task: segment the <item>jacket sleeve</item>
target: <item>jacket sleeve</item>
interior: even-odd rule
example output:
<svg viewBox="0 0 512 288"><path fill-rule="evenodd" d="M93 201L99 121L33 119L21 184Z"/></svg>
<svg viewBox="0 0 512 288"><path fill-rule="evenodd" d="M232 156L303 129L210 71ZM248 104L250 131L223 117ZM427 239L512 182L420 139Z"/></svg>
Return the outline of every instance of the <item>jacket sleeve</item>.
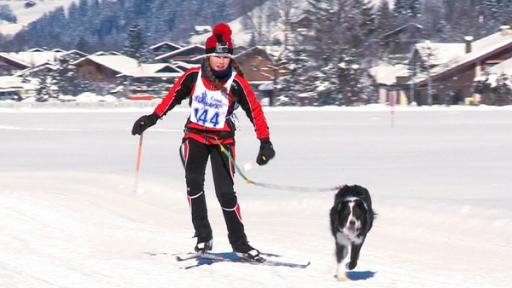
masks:
<svg viewBox="0 0 512 288"><path fill-rule="evenodd" d="M261 106L254 93L245 79L237 75L233 84L233 93L237 100L249 119L253 124L255 128L257 138L261 140L265 138L269 138L270 134L266 119Z"/></svg>
<svg viewBox="0 0 512 288"><path fill-rule="evenodd" d="M191 68L184 73L174 84L173 86L167 94L157 106L154 111L158 116L160 118L165 115L168 111L172 110L175 106L179 104L185 99L189 97L195 84L198 74L197 69Z"/></svg>

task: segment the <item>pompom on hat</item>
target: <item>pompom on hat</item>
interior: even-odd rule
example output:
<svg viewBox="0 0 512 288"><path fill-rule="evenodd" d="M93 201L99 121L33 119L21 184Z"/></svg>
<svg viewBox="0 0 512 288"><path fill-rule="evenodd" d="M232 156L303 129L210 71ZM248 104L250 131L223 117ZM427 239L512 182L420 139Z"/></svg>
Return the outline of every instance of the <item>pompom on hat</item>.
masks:
<svg viewBox="0 0 512 288"><path fill-rule="evenodd" d="M213 54L214 55L220 55L229 56L233 54L233 42L231 37L232 31L229 25L225 23L221 22L212 27L212 35L207 38L205 45L205 54L209 55Z"/></svg>

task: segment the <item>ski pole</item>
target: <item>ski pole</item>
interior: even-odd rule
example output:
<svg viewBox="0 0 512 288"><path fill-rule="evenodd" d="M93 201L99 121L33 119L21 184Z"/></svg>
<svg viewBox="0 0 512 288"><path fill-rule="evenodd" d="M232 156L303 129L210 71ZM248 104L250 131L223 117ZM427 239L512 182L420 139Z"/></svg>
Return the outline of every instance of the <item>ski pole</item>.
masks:
<svg viewBox="0 0 512 288"><path fill-rule="evenodd" d="M136 164L135 175L135 192L137 195L142 194L139 190L139 175L141 163L142 149L143 138L143 134L140 134L139 142L137 152Z"/></svg>

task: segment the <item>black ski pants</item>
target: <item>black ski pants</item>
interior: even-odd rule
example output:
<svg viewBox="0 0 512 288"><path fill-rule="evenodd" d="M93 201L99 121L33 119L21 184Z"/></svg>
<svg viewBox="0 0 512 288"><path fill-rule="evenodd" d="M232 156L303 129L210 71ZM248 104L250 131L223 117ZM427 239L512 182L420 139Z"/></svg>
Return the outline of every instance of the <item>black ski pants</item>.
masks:
<svg viewBox="0 0 512 288"><path fill-rule="evenodd" d="M214 145L201 143L193 139L185 139L180 149L185 168L186 176L187 194L192 216L192 221L195 231L195 237L198 237L198 242L205 242L212 239L212 230L208 219L207 206L204 190L205 172L208 160L210 159L214 184L216 195L222 209L228 232L228 239L232 245L247 242L247 238L245 234L236 194L234 190L234 167L227 155L223 153L218 145ZM225 149L230 152L234 159L234 144L223 145Z"/></svg>

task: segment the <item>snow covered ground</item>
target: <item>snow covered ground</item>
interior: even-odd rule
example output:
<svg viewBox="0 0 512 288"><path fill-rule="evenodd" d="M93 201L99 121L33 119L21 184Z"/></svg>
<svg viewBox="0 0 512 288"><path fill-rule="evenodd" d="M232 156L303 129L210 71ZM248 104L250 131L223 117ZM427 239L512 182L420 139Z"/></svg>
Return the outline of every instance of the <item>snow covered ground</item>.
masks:
<svg viewBox="0 0 512 288"><path fill-rule="evenodd" d="M343 183L364 185L371 191L378 216L363 248L358 267L348 275L353 281L341 284L332 277L335 272L334 243L328 228L328 214L333 198L333 192L304 192L269 190L245 184L238 176L236 184L248 236L252 244L264 252L281 255L280 259L297 262L312 261L306 270L231 263L218 263L185 270L172 254L190 251L195 243L184 188L184 176L177 152L182 134L181 129L187 113L183 110L174 111L145 134L139 187L142 193L135 193L135 162L138 138L130 135L131 124L138 117L152 108L0 108L0 248L0 287L44 288L49 287L259 287L510 287L512 282L512 208L512 108L448 108L430 109L418 108L398 109L392 128L388 109L266 109L277 157L267 165L247 172L251 179L262 182L310 187L330 187ZM230 252L224 224L208 170L206 187L211 221L214 229L214 251ZM258 147L253 129L241 113L237 147L238 163L243 164L255 159Z"/></svg>

